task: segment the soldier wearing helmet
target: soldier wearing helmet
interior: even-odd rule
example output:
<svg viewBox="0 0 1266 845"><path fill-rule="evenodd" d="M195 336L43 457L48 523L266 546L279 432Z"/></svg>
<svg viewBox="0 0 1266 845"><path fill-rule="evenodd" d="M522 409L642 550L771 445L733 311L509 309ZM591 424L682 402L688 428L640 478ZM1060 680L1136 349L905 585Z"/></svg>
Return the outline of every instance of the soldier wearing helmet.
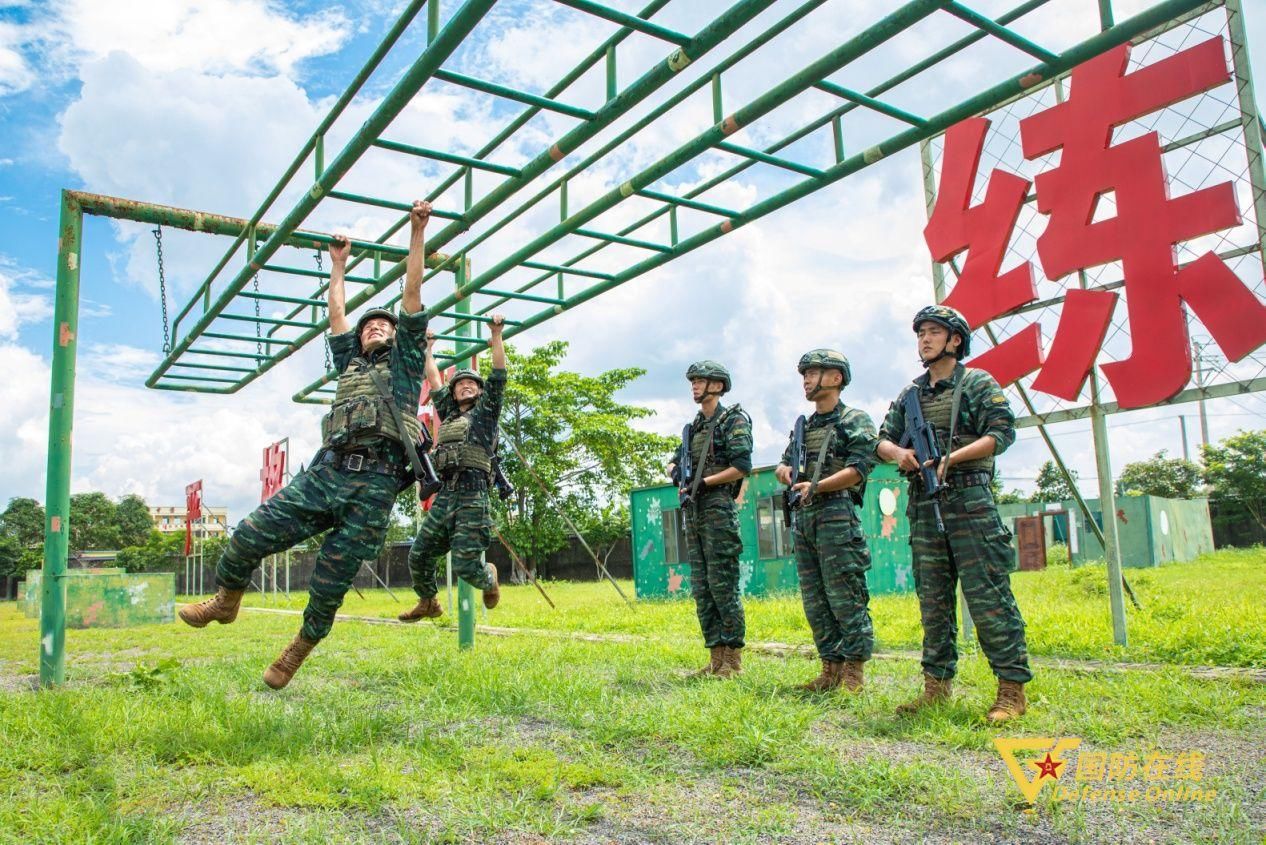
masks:
<svg viewBox="0 0 1266 845"><path fill-rule="evenodd" d="M692 400L701 407L666 471L690 491L690 500L683 506L688 557L691 568L691 588L705 645L710 650L710 662L692 675L731 677L741 672L741 650L745 644L745 618L741 599L739 559L742 549L736 502L746 476L750 473L752 446L751 420L738 404L722 406L719 399L732 388L730 372L716 361L704 360L690 364L685 375L691 386ZM680 478L677 467L686 465L683 453L688 449L692 478Z"/></svg>
<svg viewBox="0 0 1266 845"><path fill-rule="evenodd" d="M797 365L806 398L816 409L804 422L805 467L795 467L795 432L775 472L779 480L801 494L801 503L792 513L792 538L804 608L822 666L820 674L801 687L808 692L826 692L842 686L850 692L860 692L864 682L864 664L872 655L874 640L865 572L872 566L859 515L866 480L874 464L875 427L867 413L840 402L840 393L851 382L851 369L845 355L834 349L813 349L801 357Z"/></svg>
<svg viewBox="0 0 1266 845"><path fill-rule="evenodd" d="M276 690L287 685L318 642L329 633L337 611L363 560L379 556L396 494L414 480L404 443L418 441L417 408L424 368L427 317L420 298L425 250L425 228L432 212L428 202L417 201L410 212L411 234L400 316L383 309L370 309L352 327L345 310L345 272L351 244L346 237L336 236L330 245L331 269L328 292L329 344L338 380L334 404L322 422L322 447L306 470L239 524L217 565L215 598L180 609L181 620L200 629L213 621L228 625L235 620L243 593L261 559L329 529L318 554L300 632L263 675L265 683Z"/></svg>
<svg viewBox="0 0 1266 845"><path fill-rule="evenodd" d="M995 724L1025 713L1024 685L1031 680L1023 621L1009 584L1009 574L1015 567L1010 533L1000 519L991 492L995 458L1015 441L1014 416L997 381L986 371L964 367L962 361L969 354L971 335L966 319L951 307L936 305L919 310L913 321L919 356L926 371L905 388L890 408L879 434L878 457L895 464L910 477L909 515L914 574L924 632L923 655L924 691L898 711L905 714L950 698L952 679L956 672L956 585L960 582L983 651L998 681L998 693L986 717ZM904 406L908 391L915 391L924 419L934 428L943 458L936 470L947 485L939 500L945 531L937 529L933 500L925 492L914 450L901 445L908 428Z"/></svg>
<svg viewBox="0 0 1266 845"><path fill-rule="evenodd" d="M496 567L482 559L491 541L492 524L489 501L500 416L507 377L503 340L504 318L496 313L491 319L489 345L492 367L486 380L475 369L464 368L455 372L446 388L432 354L427 355L426 373L436 413L441 422L433 449L434 465L444 484L420 526L408 557L413 587L420 600L415 607L397 617L402 621L411 622L443 615L437 598L437 559L450 551L454 573L483 593L483 603L489 610L498 604L500 595ZM428 336L428 352L434 342L434 335Z"/></svg>

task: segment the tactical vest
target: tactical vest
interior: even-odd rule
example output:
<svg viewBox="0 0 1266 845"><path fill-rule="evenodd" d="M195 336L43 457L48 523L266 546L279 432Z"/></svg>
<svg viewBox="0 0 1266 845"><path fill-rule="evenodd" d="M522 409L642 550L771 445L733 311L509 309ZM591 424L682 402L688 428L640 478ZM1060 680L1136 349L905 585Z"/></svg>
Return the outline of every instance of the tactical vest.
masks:
<svg viewBox="0 0 1266 845"><path fill-rule="evenodd" d="M380 392L370 374L370 367L375 368L381 381L390 389L391 381L389 356L384 356L371 366L365 358L355 358L339 377L334 404L322 421L323 448L342 449L374 444L384 438L397 442L403 442L388 401ZM420 424L414 413L401 413L406 430L405 435L416 444L420 439Z"/></svg>
<svg viewBox="0 0 1266 845"><path fill-rule="evenodd" d="M707 447L709 432L712 432L713 447L710 454L706 456L710 461L703 469L704 476L716 474L729 466L717 462L716 451L717 438L723 436L721 429L728 416L739 407L735 405L728 408L719 409L713 421L699 426L693 431L690 446L691 461L693 467L700 467L705 458L704 451Z"/></svg>
<svg viewBox="0 0 1266 845"><path fill-rule="evenodd" d="M440 425L433 453L435 468L440 475L446 475L465 469L477 470L487 474L491 474L492 453L479 444L470 442L471 426L471 413L467 412L450 416Z"/></svg>
<svg viewBox="0 0 1266 845"><path fill-rule="evenodd" d="M810 428L806 427L805 438L806 472L811 479L814 475L818 456L825 441L836 428L837 423ZM845 468L845 463L836 454L833 444L825 457L824 466L819 478L825 478Z"/></svg>
<svg viewBox="0 0 1266 845"><path fill-rule="evenodd" d="M951 448L948 443L954 390L946 388L932 395L919 388L919 401L925 420L934 427L942 454L947 454L956 449L975 441L980 436L976 433L963 430L961 423L955 430L955 442ZM993 455L962 462L957 462L952 465L952 472L963 472L982 471L992 473L994 468ZM962 378L966 379L971 371L964 371Z"/></svg>

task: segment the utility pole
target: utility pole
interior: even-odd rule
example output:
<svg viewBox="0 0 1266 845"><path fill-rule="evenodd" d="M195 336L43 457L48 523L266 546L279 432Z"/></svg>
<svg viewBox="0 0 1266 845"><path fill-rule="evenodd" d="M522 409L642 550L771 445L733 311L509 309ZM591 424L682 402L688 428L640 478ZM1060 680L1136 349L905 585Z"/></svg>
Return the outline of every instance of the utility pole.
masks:
<svg viewBox="0 0 1266 845"><path fill-rule="evenodd" d="M1179 415L1178 419L1180 423L1182 447L1182 451L1184 459L1190 461L1190 455L1186 420L1184 415Z"/></svg>
<svg viewBox="0 0 1266 845"><path fill-rule="evenodd" d="M1205 344L1198 342L1193 344L1195 352L1195 371L1197 386L1202 391L1205 385L1204 354ZM1209 443L1208 418L1207 420L1206 403L1202 392L1201 397L1198 402L1202 444L1207 447Z"/></svg>

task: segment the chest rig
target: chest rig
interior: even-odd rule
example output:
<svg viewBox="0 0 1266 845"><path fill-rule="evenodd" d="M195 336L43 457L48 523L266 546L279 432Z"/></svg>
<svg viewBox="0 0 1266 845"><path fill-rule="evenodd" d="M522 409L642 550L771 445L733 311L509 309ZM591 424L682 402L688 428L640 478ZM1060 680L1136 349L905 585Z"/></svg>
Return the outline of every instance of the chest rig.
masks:
<svg viewBox="0 0 1266 845"><path fill-rule="evenodd" d="M420 423L413 414L402 414L402 420L405 430L402 437L387 399L378 389L370 373L374 371L385 384L390 384L390 355L382 355L375 362L360 356L354 359L339 377L334 404L322 420L321 428L323 448L341 450L380 443L383 438L401 443L407 438L413 444L421 440Z"/></svg>
<svg viewBox="0 0 1266 845"><path fill-rule="evenodd" d="M434 460L437 472L442 476L448 476L462 470L476 470L485 474L492 474L492 453L483 446L471 441L473 408L472 410L450 416L440 425L434 449Z"/></svg>
<svg viewBox="0 0 1266 845"><path fill-rule="evenodd" d="M971 432L964 433L961 424L955 428L954 443L949 443L949 434L952 422L954 389L945 389L931 394L919 388L919 401L925 420L933 426L942 454L947 454L960 447L976 440L979 434ZM968 461L953 463L953 472L992 472L994 467L993 455ZM970 371L963 373L962 378L966 379Z"/></svg>

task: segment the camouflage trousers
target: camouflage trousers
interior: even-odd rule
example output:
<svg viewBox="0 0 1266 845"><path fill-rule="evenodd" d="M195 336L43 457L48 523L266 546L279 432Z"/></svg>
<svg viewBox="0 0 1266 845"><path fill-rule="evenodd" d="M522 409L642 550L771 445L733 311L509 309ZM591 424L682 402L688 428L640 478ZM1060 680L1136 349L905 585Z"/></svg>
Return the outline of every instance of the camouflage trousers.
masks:
<svg viewBox="0 0 1266 845"><path fill-rule="evenodd" d="M869 595L865 574L871 565L870 555L852 499L845 495L802 506L793 513L793 544L804 609L820 659L838 662L867 660L872 656L874 642L873 627L868 607Z"/></svg>
<svg viewBox="0 0 1266 845"><path fill-rule="evenodd" d="M1002 524L989 489L983 485L953 489L941 505L945 536L937 530L932 502L912 490L912 503L909 509L914 576L924 632L922 664L925 673L944 680L956 675L957 584L960 580L981 648L997 678L1024 683L1032 679L1028 661L1024 623L1010 587L1009 575L1016 565L1009 530Z"/></svg>
<svg viewBox="0 0 1266 845"><path fill-rule="evenodd" d="M691 567L691 591L706 647L725 646L740 648L744 647L745 621L741 598L739 559L742 548L736 505L727 489L701 493L698 502L685 507L685 529L688 560Z"/></svg>
<svg viewBox="0 0 1266 845"><path fill-rule="evenodd" d="M378 473L337 469L331 464L317 463L305 471L239 523L217 565L217 585L230 589L248 589L252 574L263 558L290 548L298 542L329 530L317 554L301 631L302 637L318 641L329 634L335 615L363 562L380 555L400 480Z"/></svg>
<svg viewBox="0 0 1266 845"><path fill-rule="evenodd" d="M481 557L491 543L491 522L487 487L470 485L463 489L445 486L437 495L430 510L425 515L409 554L409 563L413 588L420 598L431 598L437 594L437 558L451 551L453 571L459 577L481 591L493 586Z"/></svg>

